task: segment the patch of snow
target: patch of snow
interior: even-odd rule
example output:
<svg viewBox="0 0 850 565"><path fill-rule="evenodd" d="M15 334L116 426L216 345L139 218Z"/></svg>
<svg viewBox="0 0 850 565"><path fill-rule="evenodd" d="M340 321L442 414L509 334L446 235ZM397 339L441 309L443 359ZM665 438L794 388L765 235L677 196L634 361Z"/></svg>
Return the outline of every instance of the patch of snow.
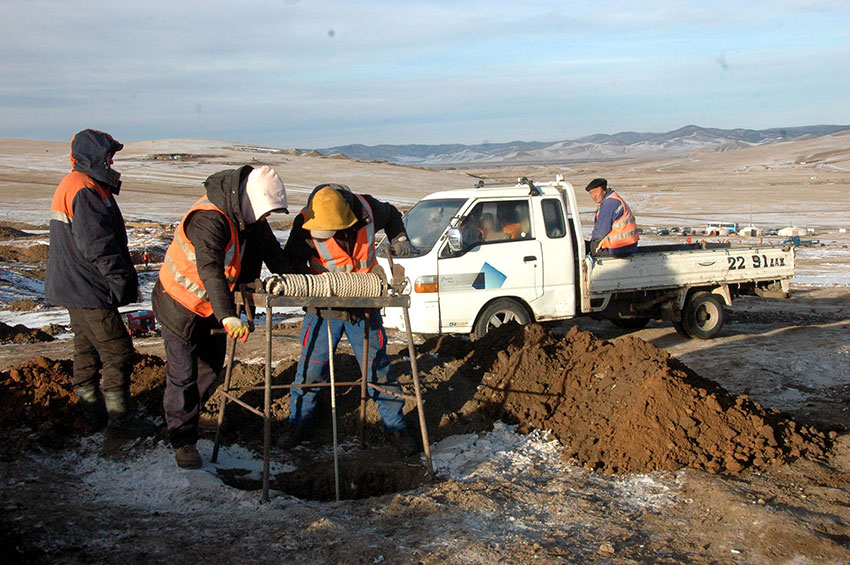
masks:
<svg viewBox="0 0 850 565"><path fill-rule="evenodd" d="M72 468L86 487L86 494L96 501L103 501L116 505L153 511L180 513L207 512L231 512L234 506L259 507L259 498L256 493L229 487L223 483L217 473L218 469L238 469L248 471L247 477L259 479L262 473L263 458L240 446L221 446L217 464L209 461L213 446L211 440L200 440L197 445L204 463L200 470L184 470L177 467L172 449L161 441L151 449L132 449L131 456L121 459L102 457L99 452L104 436L98 435L82 440L79 452L69 451L62 455L61 463ZM273 460L270 464L270 473L275 474L296 470L291 466ZM46 464L54 464L48 460Z"/></svg>

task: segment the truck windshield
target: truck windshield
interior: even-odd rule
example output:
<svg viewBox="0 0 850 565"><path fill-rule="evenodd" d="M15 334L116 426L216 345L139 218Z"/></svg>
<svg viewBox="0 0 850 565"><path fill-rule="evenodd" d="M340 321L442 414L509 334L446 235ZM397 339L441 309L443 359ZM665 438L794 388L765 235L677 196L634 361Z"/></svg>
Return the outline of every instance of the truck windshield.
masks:
<svg viewBox="0 0 850 565"><path fill-rule="evenodd" d="M418 250L422 255L431 250L445 230L451 219L456 216L459 209L465 203L467 199L442 199L440 200L428 200L418 202L406 215L404 221L407 233L414 248Z"/></svg>

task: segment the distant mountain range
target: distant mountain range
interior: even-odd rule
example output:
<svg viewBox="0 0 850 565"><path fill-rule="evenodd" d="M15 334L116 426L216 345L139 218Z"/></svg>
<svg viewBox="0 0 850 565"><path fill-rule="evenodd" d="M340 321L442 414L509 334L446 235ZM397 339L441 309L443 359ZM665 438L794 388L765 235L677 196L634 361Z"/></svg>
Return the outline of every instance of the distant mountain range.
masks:
<svg viewBox="0 0 850 565"><path fill-rule="evenodd" d="M462 168L476 166L499 166L529 164L547 164L572 163L633 158L652 158L690 154L699 151L714 152L797 139L817 137L850 130L850 125L820 125L759 130L739 129L729 130L688 125L673 131L662 133L623 132L614 134L595 134L577 139L552 142L529 142L519 141L473 145L453 144L429 145L381 145L369 146L358 144L333 147L315 150L326 156L341 154L362 161L384 161L399 164L427 166L437 168Z"/></svg>

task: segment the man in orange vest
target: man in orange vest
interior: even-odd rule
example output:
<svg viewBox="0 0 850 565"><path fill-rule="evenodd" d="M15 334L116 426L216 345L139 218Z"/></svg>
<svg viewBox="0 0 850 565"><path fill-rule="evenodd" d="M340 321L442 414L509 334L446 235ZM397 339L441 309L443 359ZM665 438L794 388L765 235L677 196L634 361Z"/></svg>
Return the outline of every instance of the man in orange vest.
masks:
<svg viewBox="0 0 850 565"><path fill-rule="evenodd" d="M375 234L383 229L391 242L393 253L398 256L409 256L413 250L406 233L400 212L391 204L379 201L369 195L354 194L346 185L325 184L317 187L309 197L307 205L295 219L284 252L303 273L343 272L368 273L376 266ZM370 381L389 391L401 393L401 388L392 371L386 351L386 336L379 310L370 310L370 325L366 327L365 308L323 310L307 307L301 334L302 350L293 384L328 382L329 376L329 360L344 332L360 364L367 362ZM407 456L418 452L415 440L409 435L403 413L404 400L370 389L372 398L377 401L383 424L393 443L402 455ZM310 438L313 413L316 406L317 389L293 388L290 399L290 430L279 442L283 448L291 448ZM369 359L363 360L363 342L366 332L369 337ZM327 323L331 326L332 346L329 350Z"/></svg>
<svg viewBox="0 0 850 565"><path fill-rule="evenodd" d="M252 282L259 277L263 262L274 273L289 272L289 263L266 219L273 212L288 213L286 192L283 182L271 167L243 166L214 174L205 180L206 195L198 200L185 215L175 231L174 239L166 252L152 296L153 309L160 324L167 357L166 388L163 400L169 441L174 449L177 463L181 468L199 468L203 464L195 445L198 438L197 429L201 400L224 365L226 336L211 331L224 328L228 336L244 341L251 329L237 314L233 293L239 283Z"/></svg>
<svg viewBox="0 0 850 565"><path fill-rule="evenodd" d="M635 218L630 208L618 194L608 187L606 178L595 178L587 185L586 190L598 206L588 251L594 255L624 256L633 253L637 248L639 238Z"/></svg>
<svg viewBox="0 0 850 565"><path fill-rule="evenodd" d="M87 129L76 134L72 140L70 157L73 169L56 188L51 207L50 230L50 249L45 278L45 298L50 303L68 308L74 340L73 382L87 431L95 432L106 427L106 434L131 435L136 426L130 410L130 378L133 368L133 343L117 308L139 300L137 276L129 250L125 223L115 198L121 187L120 173L112 169L113 155L124 146L105 132Z"/></svg>

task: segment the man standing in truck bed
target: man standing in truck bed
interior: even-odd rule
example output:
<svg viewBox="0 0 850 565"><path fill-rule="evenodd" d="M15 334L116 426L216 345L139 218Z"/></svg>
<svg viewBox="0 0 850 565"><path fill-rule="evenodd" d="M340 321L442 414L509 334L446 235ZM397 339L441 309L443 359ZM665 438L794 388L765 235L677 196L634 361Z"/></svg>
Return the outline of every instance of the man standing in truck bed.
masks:
<svg viewBox="0 0 850 565"><path fill-rule="evenodd" d="M639 238L635 218L630 208L620 196L607 186L607 180L603 178L596 178L591 181L585 189L598 205L593 231L588 249L593 255L626 256L636 251Z"/></svg>

